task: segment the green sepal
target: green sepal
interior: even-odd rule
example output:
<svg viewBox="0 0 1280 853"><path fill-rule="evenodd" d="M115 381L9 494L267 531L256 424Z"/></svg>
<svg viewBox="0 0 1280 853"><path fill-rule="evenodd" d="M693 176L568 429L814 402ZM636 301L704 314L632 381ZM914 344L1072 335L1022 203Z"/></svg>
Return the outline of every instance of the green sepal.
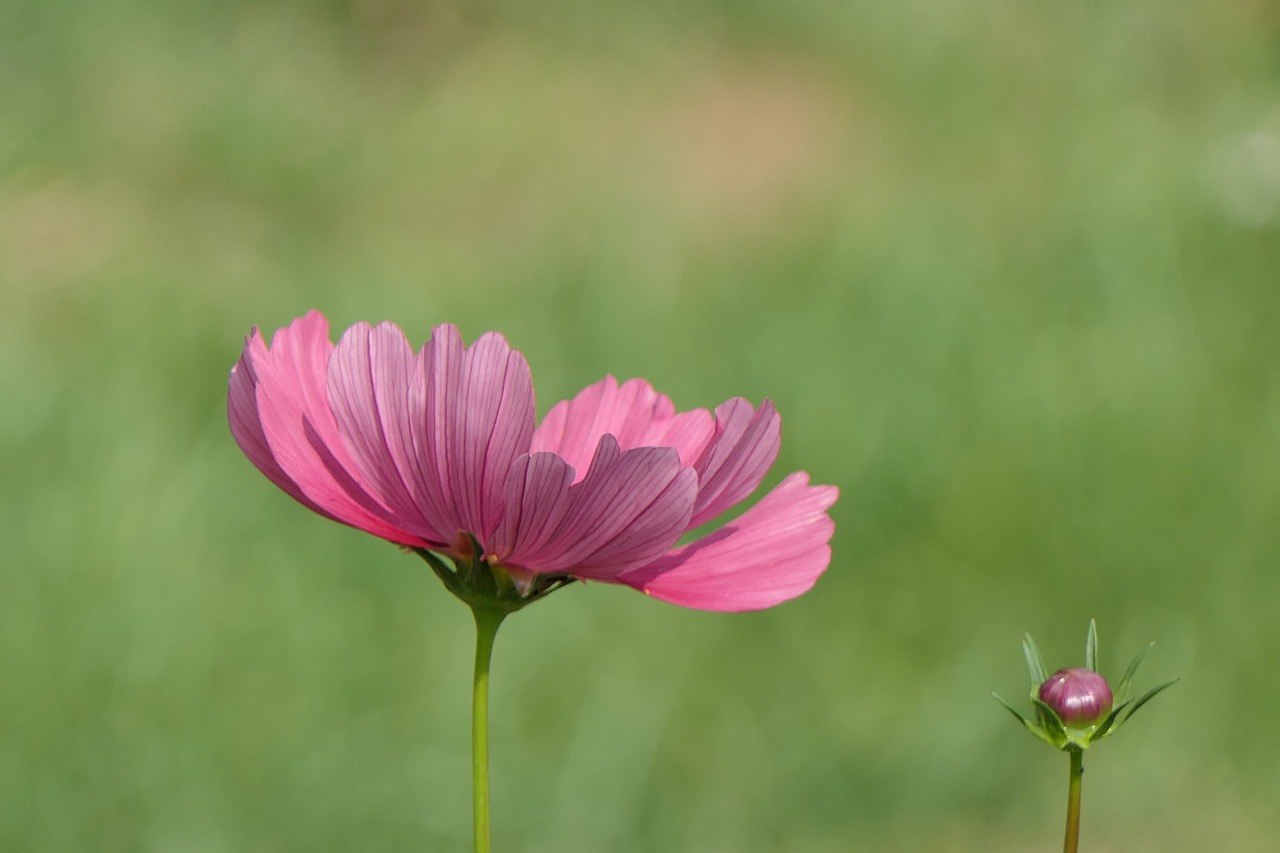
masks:
<svg viewBox="0 0 1280 853"><path fill-rule="evenodd" d="M461 560L457 563L460 574L464 575L467 585L473 594L484 599L496 599L500 597L499 586L495 574L483 560L483 552L475 538L471 536L471 560Z"/></svg>
<svg viewBox="0 0 1280 853"><path fill-rule="evenodd" d="M1096 621L1091 619L1089 625L1086 642L1085 653L1085 668L1094 672L1098 672L1098 641L1096 625Z"/></svg>
<svg viewBox="0 0 1280 853"><path fill-rule="evenodd" d="M1047 674L1038 648L1030 633L1024 634L1023 646L1024 656L1031 676L1033 692L1037 691L1042 684L1047 680Z"/></svg>
<svg viewBox="0 0 1280 853"><path fill-rule="evenodd" d="M1125 721L1132 717L1137 710L1162 691L1181 679L1175 678L1161 684L1147 692L1132 705L1125 717Z"/></svg>
<svg viewBox="0 0 1280 853"><path fill-rule="evenodd" d="M449 568L438 555L428 550L414 548L414 552L424 559L450 592L460 598L464 598L464 590L457 572Z"/></svg>
<svg viewBox="0 0 1280 853"><path fill-rule="evenodd" d="M1151 641L1137 653L1126 669L1118 683L1114 694L1117 701L1123 700L1128 695L1128 691L1133 678L1140 664L1149 650L1154 647L1156 641Z"/></svg>
<svg viewBox="0 0 1280 853"><path fill-rule="evenodd" d="M1090 737L1091 741L1101 740L1118 730L1121 725L1129 720L1138 709L1156 695L1181 679L1174 678L1150 690L1137 700L1130 698L1118 704Z"/></svg>
<svg viewBox="0 0 1280 853"><path fill-rule="evenodd" d="M1069 736L1061 719L1055 710L1037 696L1032 696L1032 703L1036 710L1039 724L1045 735L1045 739L1057 748L1062 749L1072 740Z"/></svg>
<svg viewBox="0 0 1280 853"><path fill-rule="evenodd" d="M445 562L446 557L423 548L409 548L424 559L450 592L474 610L478 608L507 614L512 613L575 581L571 575L536 575L531 583L521 586L503 566L492 564L484 558L479 544L472 538L471 554L464 556L450 555L446 558L454 564L452 569Z"/></svg>
<svg viewBox="0 0 1280 853"><path fill-rule="evenodd" d="M1118 728L1121 713L1129 706L1132 701L1131 698L1114 705L1111 711L1101 723L1097 724L1093 732L1090 737L1091 741L1100 740L1108 735L1113 731Z"/></svg>
<svg viewBox="0 0 1280 853"><path fill-rule="evenodd" d="M1005 708L1030 732L1039 739L1051 745L1057 746L1052 741L1045 733L1038 724L1029 719L1016 709L1009 703L997 694L993 692L991 695Z"/></svg>

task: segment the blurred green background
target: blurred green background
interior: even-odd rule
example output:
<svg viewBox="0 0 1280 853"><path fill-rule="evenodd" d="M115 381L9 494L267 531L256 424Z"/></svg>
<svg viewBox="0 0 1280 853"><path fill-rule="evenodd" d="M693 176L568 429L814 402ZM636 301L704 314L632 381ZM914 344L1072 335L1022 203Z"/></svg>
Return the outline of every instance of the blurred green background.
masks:
<svg viewBox="0 0 1280 853"><path fill-rule="evenodd" d="M1033 631L1052 667L1080 663L1087 619L1098 617L1106 673L1157 638L1137 685L1184 679L1088 758L1083 841L1089 851L1271 851L1280 845L1276 656L1280 646L1280 14L1270 2L765 2L216 2L44 1L0 5L0 849L7 851L460 851L469 845L468 738L471 618L415 557L306 512L242 458L225 427L225 379L252 324L269 332L316 306L339 328L391 318L419 344L437 322L504 332L532 363L541 409L605 374L646 377L685 408L769 395L784 415L784 447L771 483L795 468L841 488L832 567L810 595L766 613L728 616L681 610L611 586L576 586L511 619L499 638L493 677L494 849L510 851L1020 851L1058 849L1067 763L1019 729L988 695L1024 696L1021 632Z"/></svg>

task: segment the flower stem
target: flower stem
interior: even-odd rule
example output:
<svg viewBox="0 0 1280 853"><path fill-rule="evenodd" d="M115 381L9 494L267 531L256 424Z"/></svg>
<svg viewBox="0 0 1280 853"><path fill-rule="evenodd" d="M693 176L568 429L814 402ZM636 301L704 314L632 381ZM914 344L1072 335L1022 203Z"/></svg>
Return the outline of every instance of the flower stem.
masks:
<svg viewBox="0 0 1280 853"><path fill-rule="evenodd" d="M506 614L499 610L474 606L473 610L476 626L476 648L473 681L472 749L473 797L473 828L475 853L490 853L489 813L488 742L488 683L490 660L497 630Z"/></svg>
<svg viewBox="0 0 1280 853"><path fill-rule="evenodd" d="M1068 750L1070 758L1070 768L1066 828L1064 842L1064 853L1077 853L1078 847L1081 804L1081 787L1083 771L1083 751L1077 748Z"/></svg>

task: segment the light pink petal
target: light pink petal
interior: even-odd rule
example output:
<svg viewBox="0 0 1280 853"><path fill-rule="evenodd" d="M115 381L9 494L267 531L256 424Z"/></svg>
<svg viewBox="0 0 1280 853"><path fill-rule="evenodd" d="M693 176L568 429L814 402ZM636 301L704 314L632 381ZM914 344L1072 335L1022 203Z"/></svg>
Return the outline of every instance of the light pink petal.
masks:
<svg viewBox="0 0 1280 853"><path fill-rule="evenodd" d="M269 479L308 507L331 518L383 538L405 545L426 546L425 540L395 523L388 508L373 496L376 492L360 474L358 465L347 453L328 405L326 386L327 362L332 351L327 320L315 310L276 333L269 349L256 329L247 340L241 361L233 371L229 388L229 408L233 434L248 457Z"/></svg>
<svg viewBox="0 0 1280 853"><path fill-rule="evenodd" d="M672 547L686 529L696 493L696 472L681 465L675 449L644 447L622 452L611 434L602 437L586 477L568 488L566 501L556 498L555 510L542 519L525 521L507 561L522 568L541 573L568 572L584 578L610 579L619 573L651 561ZM567 470L547 463L539 484L543 497L553 495L558 484L562 484ZM514 502L515 495L509 491L509 500Z"/></svg>
<svg viewBox="0 0 1280 853"><path fill-rule="evenodd" d="M554 452L566 461L583 477L603 436L607 434L614 436L622 450L648 446L676 448L683 466L693 465L712 436L714 425L710 413L702 409L677 414L671 399L655 391L644 379L633 379L619 385L615 378L607 375L603 380L584 389L571 400L561 401L551 408L533 436L532 450Z"/></svg>
<svg viewBox="0 0 1280 853"><path fill-rule="evenodd" d="M256 396L256 375L253 369L253 360L266 358L266 346L256 326L245 340L244 352L230 372L228 390L228 420L234 439L248 458L268 479L295 499L314 511L328 515L324 509L310 500L285 473L273 457L259 419Z"/></svg>
<svg viewBox="0 0 1280 853"><path fill-rule="evenodd" d="M327 376L328 401L345 445L363 477L401 525L422 538L444 544L452 543L454 534L450 518L424 494L415 452L410 413L410 389L419 365L411 346L399 328L389 322L373 327L359 322L344 333L329 361Z"/></svg>
<svg viewBox="0 0 1280 853"><path fill-rule="evenodd" d="M431 488L427 499L441 507L454 531L464 531L477 537L486 547L502 520L507 476L515 459L528 452L535 421L535 404L530 369L522 354L512 349L499 333L485 334L465 350L458 330L451 325L438 326L422 354L420 375L415 381L411 415L416 452L422 470L420 479Z"/></svg>
<svg viewBox="0 0 1280 853"><path fill-rule="evenodd" d="M664 446L676 449L683 465L692 466L714 434L714 417L705 409L696 409L678 413L666 421L654 421L645 432L636 437L632 446Z"/></svg>
<svg viewBox="0 0 1280 853"><path fill-rule="evenodd" d="M765 400L757 410L744 398L733 398L716 408L715 436L703 452L695 466L699 474L699 492L691 526L697 526L713 519L754 492L776 459L780 445L781 420L770 401Z"/></svg>
<svg viewBox="0 0 1280 853"><path fill-rule="evenodd" d="M741 611L767 608L800 595L811 588L830 562L829 542L835 526L827 511L839 494L835 486L808 486L808 474L798 471L788 476L755 506L719 531L683 546L652 563L618 576L617 580L667 602L696 609L720 611Z"/></svg>

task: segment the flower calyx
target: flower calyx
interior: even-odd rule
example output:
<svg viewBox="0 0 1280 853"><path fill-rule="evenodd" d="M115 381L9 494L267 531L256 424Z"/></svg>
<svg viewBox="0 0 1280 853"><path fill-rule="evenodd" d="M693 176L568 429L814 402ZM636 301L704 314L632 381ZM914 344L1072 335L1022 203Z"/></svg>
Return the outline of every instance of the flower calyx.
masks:
<svg viewBox="0 0 1280 853"><path fill-rule="evenodd" d="M421 548L410 549L425 560L449 591L472 609L491 610L506 614L512 613L575 581L573 576L566 574L534 574L506 567L484 556L483 550L475 538L470 538L470 547L467 553L445 555Z"/></svg>

